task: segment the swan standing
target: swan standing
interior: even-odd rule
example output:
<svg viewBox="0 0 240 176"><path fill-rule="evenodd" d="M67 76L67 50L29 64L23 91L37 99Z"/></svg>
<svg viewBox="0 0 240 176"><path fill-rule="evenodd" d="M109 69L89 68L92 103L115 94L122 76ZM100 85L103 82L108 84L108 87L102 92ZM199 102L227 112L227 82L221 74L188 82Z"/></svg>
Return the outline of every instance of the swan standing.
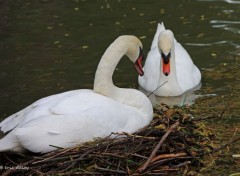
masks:
<svg viewBox="0 0 240 176"><path fill-rule="evenodd" d="M159 24L156 33L153 40L150 52L148 54L144 67L144 76L138 78L138 82L142 88L159 96L178 96L189 90L194 88L200 84L201 78L201 74L198 68L194 64L191 58L187 52L182 46L181 44L177 42L172 31L170 30L166 30L163 23Z"/></svg>
<svg viewBox="0 0 240 176"><path fill-rule="evenodd" d="M109 46L102 57L97 69L95 77L93 90L83 89L70 91L46 97L39 100L22 110L10 116L0 123L1 132L8 133L0 141L0 151L24 152L26 149L33 152L40 153L45 153L58 149L55 147L68 148L84 142L90 141L98 137L105 137L109 135L113 132L125 132L132 133L149 124L153 116L153 111L151 103L147 97L141 92L135 89L119 88L114 85L112 79L113 72L123 55L127 55L131 61L135 63L135 67L141 76L143 73L141 63L143 58L142 53L142 43L135 37L126 35L118 38Z"/></svg>

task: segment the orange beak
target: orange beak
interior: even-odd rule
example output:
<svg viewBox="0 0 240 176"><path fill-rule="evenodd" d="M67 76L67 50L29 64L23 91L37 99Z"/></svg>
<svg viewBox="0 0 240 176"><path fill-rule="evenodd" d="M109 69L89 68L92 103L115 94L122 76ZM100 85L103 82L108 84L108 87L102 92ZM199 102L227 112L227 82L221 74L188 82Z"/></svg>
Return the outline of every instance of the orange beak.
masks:
<svg viewBox="0 0 240 176"><path fill-rule="evenodd" d="M135 63L135 65L134 63L135 68L140 76L143 76L144 74L143 67L142 66L143 56L142 56L138 57L138 58Z"/></svg>
<svg viewBox="0 0 240 176"><path fill-rule="evenodd" d="M171 54L169 51L168 55L166 55L162 53L162 67L163 73L166 77L167 76L170 74L170 60Z"/></svg>
<svg viewBox="0 0 240 176"><path fill-rule="evenodd" d="M170 73L170 63L169 61L166 65L164 62L162 62L163 66L163 72L165 76L168 76Z"/></svg>
<svg viewBox="0 0 240 176"><path fill-rule="evenodd" d="M139 48L140 52L138 58L134 64L135 68L140 76L143 76L144 74L143 68L142 65L142 61L144 60L144 56L141 48Z"/></svg>

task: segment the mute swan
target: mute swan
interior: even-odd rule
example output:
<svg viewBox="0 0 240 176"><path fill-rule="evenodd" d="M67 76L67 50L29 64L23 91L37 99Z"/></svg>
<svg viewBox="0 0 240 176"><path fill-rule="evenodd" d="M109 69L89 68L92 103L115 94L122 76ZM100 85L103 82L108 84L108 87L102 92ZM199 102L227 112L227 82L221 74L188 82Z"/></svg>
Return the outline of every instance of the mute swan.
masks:
<svg viewBox="0 0 240 176"><path fill-rule="evenodd" d="M201 74L198 68L194 64L191 58L187 52L182 46L181 44L177 42L172 31L170 30L166 30L163 23L159 23L156 33L153 40L150 52L148 54L144 67L144 76L137 79L141 87L142 88L159 96L178 96L191 89L199 85L201 80Z"/></svg>
<svg viewBox="0 0 240 176"><path fill-rule="evenodd" d="M153 116L153 110L152 105L148 98L141 92L135 89L121 88L116 87L112 81L112 75L119 61L124 54L128 56L131 61L135 63L135 67L140 75L144 75L141 64L143 58L142 51L142 43L135 37L126 35L118 38L110 45L103 55L96 71L93 90L83 89L70 91L46 97L39 100L22 110L10 116L0 123L1 132L8 133L0 141L0 151L10 151L22 153L25 149L37 153L46 153L57 149L57 147L66 148L71 147L84 142L90 141L98 137L105 137L111 134L111 132L125 132L132 133L149 124Z"/></svg>

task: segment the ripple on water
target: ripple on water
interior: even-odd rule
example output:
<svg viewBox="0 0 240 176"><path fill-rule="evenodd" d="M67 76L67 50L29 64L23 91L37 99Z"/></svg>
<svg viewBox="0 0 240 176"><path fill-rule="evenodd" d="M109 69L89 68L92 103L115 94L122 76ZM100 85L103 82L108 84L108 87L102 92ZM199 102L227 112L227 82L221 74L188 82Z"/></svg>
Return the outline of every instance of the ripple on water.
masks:
<svg viewBox="0 0 240 176"><path fill-rule="evenodd" d="M211 23L213 28L219 28L224 30L229 31L236 34L240 34L240 29L236 25L240 24L240 21L233 21L217 20L211 20L210 23Z"/></svg>
<svg viewBox="0 0 240 176"><path fill-rule="evenodd" d="M240 4L240 1L236 0L197 0L200 1L209 2L218 1L225 2L231 4Z"/></svg>

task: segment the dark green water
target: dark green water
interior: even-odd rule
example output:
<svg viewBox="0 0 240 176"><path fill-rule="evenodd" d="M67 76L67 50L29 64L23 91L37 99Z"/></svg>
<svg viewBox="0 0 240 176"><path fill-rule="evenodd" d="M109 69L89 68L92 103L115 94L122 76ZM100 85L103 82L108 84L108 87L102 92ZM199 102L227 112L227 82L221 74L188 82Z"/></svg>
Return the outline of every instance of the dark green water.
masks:
<svg viewBox="0 0 240 176"><path fill-rule="evenodd" d="M232 129L239 128L240 110L240 70L240 1L208 0L181 0L175 1L163 0L159 1L154 0L65 0L0 0L0 120L23 108L40 98L50 95L74 89L87 88L92 88L95 71L100 58L105 50L114 39L120 35L125 34L135 35L141 39L144 46L145 56L148 51L156 29L157 23L163 21L166 27L173 31L177 40L185 47L202 73L202 87L197 93L201 95L208 94L216 94L216 96L200 98L196 101L194 107L199 110L199 114L208 114L221 112L227 102L231 102L226 115L229 120L222 122L232 125ZM129 61L125 58L119 65L114 76L115 84L122 87L137 87L137 74ZM233 169L233 173L239 170Z"/></svg>

